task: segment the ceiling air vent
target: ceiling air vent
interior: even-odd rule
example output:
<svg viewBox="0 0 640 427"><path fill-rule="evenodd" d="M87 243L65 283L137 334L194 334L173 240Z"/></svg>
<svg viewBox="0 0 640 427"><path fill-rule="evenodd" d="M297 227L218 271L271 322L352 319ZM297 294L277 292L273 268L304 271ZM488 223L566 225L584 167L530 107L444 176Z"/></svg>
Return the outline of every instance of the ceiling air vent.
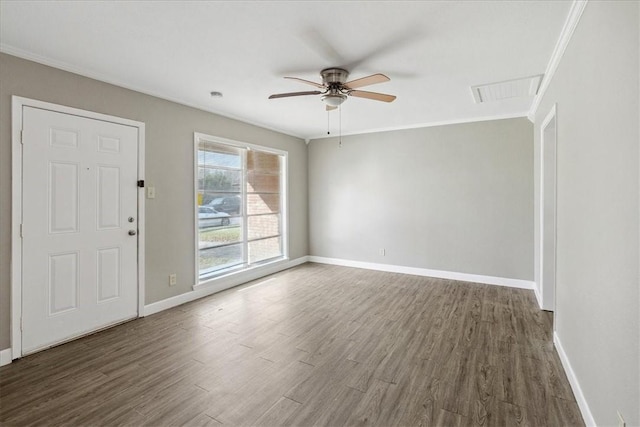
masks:
<svg viewBox="0 0 640 427"><path fill-rule="evenodd" d="M482 103L506 100L512 98L526 97L535 96L538 92L543 74L534 76L475 86L471 87L473 96L476 103Z"/></svg>

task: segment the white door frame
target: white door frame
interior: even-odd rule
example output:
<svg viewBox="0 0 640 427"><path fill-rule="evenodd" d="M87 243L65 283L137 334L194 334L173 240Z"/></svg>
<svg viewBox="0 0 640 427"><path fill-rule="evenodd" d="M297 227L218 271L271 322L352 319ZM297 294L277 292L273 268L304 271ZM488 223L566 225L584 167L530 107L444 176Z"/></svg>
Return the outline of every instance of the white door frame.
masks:
<svg viewBox="0 0 640 427"><path fill-rule="evenodd" d="M554 214L555 230L557 230L557 104L554 103L551 109L543 121L540 128L540 209L539 264L540 273L539 278L540 305L543 310L555 311L555 297L557 262L557 231L554 232L553 253L555 269L553 283L545 283L544 276L545 255L544 251L545 235L545 223L544 219L545 211L545 148L547 144L545 140L545 131L551 121L555 119L554 140L554 164L546 166L555 168L554 190L556 196L554 202Z"/></svg>
<svg viewBox="0 0 640 427"><path fill-rule="evenodd" d="M12 96L12 212L11 235L11 344L12 360L22 356L22 330L21 326L22 312L22 241L21 234L22 212L22 139L23 107L31 107L124 125L138 128L138 180L144 180L144 163L145 123L107 115L41 101L16 96ZM138 189L138 240L137 263L138 298L138 317L142 317L144 313L145 253L145 232L144 193L143 189Z"/></svg>

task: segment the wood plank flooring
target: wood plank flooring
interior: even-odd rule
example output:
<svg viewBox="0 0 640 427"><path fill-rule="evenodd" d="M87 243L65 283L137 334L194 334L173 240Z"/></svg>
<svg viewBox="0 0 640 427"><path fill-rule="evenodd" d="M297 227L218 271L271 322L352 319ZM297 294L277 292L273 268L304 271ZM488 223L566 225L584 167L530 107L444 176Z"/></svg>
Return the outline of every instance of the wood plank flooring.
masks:
<svg viewBox="0 0 640 427"><path fill-rule="evenodd" d="M552 315L537 309L533 291L315 264L310 263L144 318L29 356L0 369L0 424L8 426L185 425L189 426L248 425L275 426L583 426L583 420L551 340Z"/></svg>

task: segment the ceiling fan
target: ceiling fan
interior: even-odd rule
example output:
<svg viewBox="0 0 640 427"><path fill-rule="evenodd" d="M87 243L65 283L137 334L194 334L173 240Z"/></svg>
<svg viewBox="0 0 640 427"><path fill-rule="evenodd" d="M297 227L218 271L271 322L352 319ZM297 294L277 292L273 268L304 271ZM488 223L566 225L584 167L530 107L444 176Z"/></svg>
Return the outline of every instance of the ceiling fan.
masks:
<svg viewBox="0 0 640 427"><path fill-rule="evenodd" d="M391 102L395 100L396 96L380 93L357 90L355 89L366 86L391 80L386 76L379 73L347 82L349 72L341 68L329 68L321 70L322 83L318 83L294 77L285 77L285 78L299 81L306 84L314 86L322 90L272 94L268 99L310 95L322 95L321 99L325 102L327 111L334 110L346 100L348 96L363 98L386 102Z"/></svg>

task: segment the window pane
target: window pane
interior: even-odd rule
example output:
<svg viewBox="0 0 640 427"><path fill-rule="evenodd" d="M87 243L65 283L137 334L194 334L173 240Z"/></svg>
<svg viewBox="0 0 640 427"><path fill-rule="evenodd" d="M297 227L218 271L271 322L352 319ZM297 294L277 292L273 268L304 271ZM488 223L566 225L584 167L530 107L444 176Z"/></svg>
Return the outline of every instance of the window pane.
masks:
<svg viewBox="0 0 640 427"><path fill-rule="evenodd" d="M206 206L214 209L215 211L225 213L233 217L238 216L242 213L242 200L240 194L228 193L206 193L207 196L211 196L210 200L203 206Z"/></svg>
<svg viewBox="0 0 640 427"><path fill-rule="evenodd" d="M247 211L248 215L272 213L279 213L280 209L280 198L279 194L247 194Z"/></svg>
<svg viewBox="0 0 640 427"><path fill-rule="evenodd" d="M256 172L249 172L247 175L247 192L252 193L280 193L280 174L264 174Z"/></svg>
<svg viewBox="0 0 640 427"><path fill-rule="evenodd" d="M268 153L254 150L252 150L247 153L247 170L252 171L258 171L262 172L278 174L280 171L280 156L275 154Z"/></svg>
<svg viewBox="0 0 640 427"><path fill-rule="evenodd" d="M279 235L280 233L280 215L260 215L256 216L248 216L248 239L250 240Z"/></svg>
<svg viewBox="0 0 640 427"><path fill-rule="evenodd" d="M219 270L243 264L242 249L242 244L233 245L201 250L199 252L199 271L201 277L214 273Z"/></svg>
<svg viewBox="0 0 640 427"><path fill-rule="evenodd" d="M200 168L201 179L200 187L205 190L223 192L241 192L241 171L234 170L220 169L213 167Z"/></svg>
<svg viewBox="0 0 640 427"><path fill-rule="evenodd" d="M198 193L201 194L201 204L206 205L216 198L234 194L239 195L242 190L242 172L233 170L221 169L210 167L200 167L198 170Z"/></svg>
<svg viewBox="0 0 640 427"><path fill-rule="evenodd" d="M202 225L204 221L200 220L199 222L200 226L198 234L199 246L200 249L213 247L242 241L242 235L241 218L227 218L233 223L228 226L216 226L208 227Z"/></svg>
<svg viewBox="0 0 640 427"><path fill-rule="evenodd" d="M242 166L241 149L229 146L225 146L200 140L197 160L199 164L205 164L213 166L224 166L224 167L240 169Z"/></svg>
<svg viewBox="0 0 640 427"><path fill-rule="evenodd" d="M280 243L282 238L278 237L254 241L248 243L249 257L249 263L254 263L277 257L282 256L281 244Z"/></svg>

